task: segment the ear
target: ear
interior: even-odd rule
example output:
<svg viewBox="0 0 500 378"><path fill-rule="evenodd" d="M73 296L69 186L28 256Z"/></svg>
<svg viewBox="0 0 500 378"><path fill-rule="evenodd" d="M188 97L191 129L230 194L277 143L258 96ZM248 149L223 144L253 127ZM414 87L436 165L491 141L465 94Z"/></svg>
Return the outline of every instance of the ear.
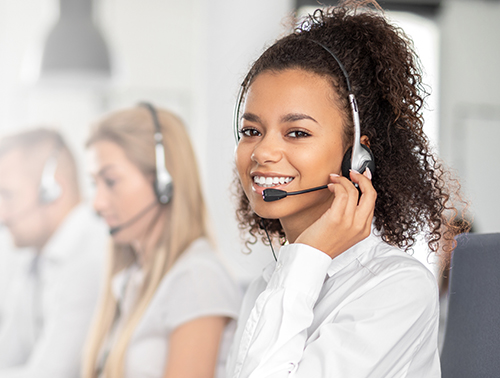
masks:
<svg viewBox="0 0 500 378"><path fill-rule="evenodd" d="M370 147L370 142L368 136L364 135L362 135L360 139L360 143L368 147L369 149Z"/></svg>

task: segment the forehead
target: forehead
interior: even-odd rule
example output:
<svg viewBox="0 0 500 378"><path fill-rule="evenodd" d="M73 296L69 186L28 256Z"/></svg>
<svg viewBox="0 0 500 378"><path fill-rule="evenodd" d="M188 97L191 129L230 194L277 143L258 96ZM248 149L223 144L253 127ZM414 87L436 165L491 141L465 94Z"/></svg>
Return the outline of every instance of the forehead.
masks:
<svg viewBox="0 0 500 378"><path fill-rule="evenodd" d="M272 100L273 104L287 105L292 103L295 105L302 104L309 107L333 107L339 110L337 102L338 97L330 81L325 77L318 74L300 69L288 69L281 71L264 71L255 78L249 88L246 98L245 105L260 103L265 104Z"/></svg>
<svg viewBox="0 0 500 378"><path fill-rule="evenodd" d="M91 173L96 174L100 173L101 170L105 168L110 168L114 170L118 169L118 170L122 169L127 170L133 169L135 166L128 158L123 148L115 142L107 140L98 140L89 147L89 166Z"/></svg>
<svg viewBox="0 0 500 378"><path fill-rule="evenodd" d="M346 123L346 115L339 105L338 97L329 79L321 75L300 69L288 69L281 71L265 71L256 76L249 88L245 101L243 118L246 119L253 114L262 119L274 120L281 119L289 119L288 115L297 114L307 115L322 125L334 124L341 127Z"/></svg>

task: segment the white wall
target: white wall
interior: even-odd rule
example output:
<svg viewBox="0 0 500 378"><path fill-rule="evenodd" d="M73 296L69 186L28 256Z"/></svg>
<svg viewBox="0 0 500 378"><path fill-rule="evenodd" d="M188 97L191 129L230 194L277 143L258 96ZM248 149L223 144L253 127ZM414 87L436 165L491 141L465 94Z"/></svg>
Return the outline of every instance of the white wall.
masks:
<svg viewBox="0 0 500 378"><path fill-rule="evenodd" d="M500 1L471 1L449 0L444 2L439 22L441 29L441 92L440 111L441 115L440 144L442 155L457 171L461 177L464 191L472 203L471 212L475 218L473 227L480 232L500 232L500 202L498 198L498 189L500 185L500 158L497 151L500 138Z"/></svg>

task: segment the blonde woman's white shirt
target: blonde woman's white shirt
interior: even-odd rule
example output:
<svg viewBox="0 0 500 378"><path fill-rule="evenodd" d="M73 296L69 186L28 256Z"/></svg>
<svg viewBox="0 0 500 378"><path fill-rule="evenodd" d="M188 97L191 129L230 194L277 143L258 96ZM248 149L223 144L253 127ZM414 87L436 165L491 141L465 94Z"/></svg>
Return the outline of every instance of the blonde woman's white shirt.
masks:
<svg viewBox="0 0 500 378"><path fill-rule="evenodd" d="M431 272L415 259L399 249L390 246L372 231L371 235L333 260L323 252L302 244L290 244L282 248L277 261L266 268L262 276L251 284L244 300L234 344L228 363L228 378L328 377L357 378L437 378L441 376L437 341L439 313L437 284Z"/></svg>
<svg viewBox="0 0 500 378"><path fill-rule="evenodd" d="M79 205L70 212L39 254L23 251L29 254L13 274L5 298L0 329L0 378L77 378L80 374L80 363L82 350L100 291L100 286L109 234L104 224L86 205ZM35 278L34 271L35 265L37 273Z"/></svg>
<svg viewBox="0 0 500 378"><path fill-rule="evenodd" d="M178 327L188 322L202 317L211 316L227 317L231 319L224 331L220 346L216 377L224 377L226 359L235 329L235 320L239 313L241 298L240 291L208 242L204 239L198 239L185 251L163 278L143 316L132 336L125 358L125 371L124 378L159 378L163 376L169 349L170 334ZM130 314L136 301L143 278L143 274L136 264L114 276L112 283L113 291L120 307L120 317L116 328L119 329Z"/></svg>

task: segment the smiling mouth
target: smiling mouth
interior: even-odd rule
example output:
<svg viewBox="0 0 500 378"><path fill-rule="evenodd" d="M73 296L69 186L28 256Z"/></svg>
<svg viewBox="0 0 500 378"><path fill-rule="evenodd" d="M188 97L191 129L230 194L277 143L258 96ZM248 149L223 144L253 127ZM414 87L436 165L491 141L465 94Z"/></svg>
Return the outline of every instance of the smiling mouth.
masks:
<svg viewBox="0 0 500 378"><path fill-rule="evenodd" d="M277 186L282 185L288 184L290 182L295 178L291 177L270 177L258 176L254 176L253 178L253 182L257 185L264 188L269 188Z"/></svg>

